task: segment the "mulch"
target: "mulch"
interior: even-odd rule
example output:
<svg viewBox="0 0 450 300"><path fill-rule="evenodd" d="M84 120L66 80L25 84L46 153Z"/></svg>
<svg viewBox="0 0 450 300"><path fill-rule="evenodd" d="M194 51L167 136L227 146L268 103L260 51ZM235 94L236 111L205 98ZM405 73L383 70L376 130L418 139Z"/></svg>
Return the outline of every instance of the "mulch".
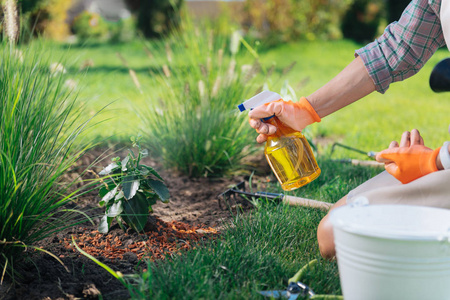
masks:
<svg viewBox="0 0 450 300"><path fill-rule="evenodd" d="M147 231L140 233L137 241L136 235L127 233L119 234L110 233L105 235L96 230L90 231L82 227L78 228L84 233L75 234L74 239L75 242L82 250L95 257L104 257L112 260L119 259L121 260L128 255L128 259L135 256L138 260L145 258L151 260L165 259L167 256L180 255L183 250L189 250L195 242L206 239L216 238L220 231L202 224L193 226L188 224L176 221L164 222L157 217L153 217L154 220L151 226L147 226ZM71 237L64 237L60 242L68 249L78 252L72 243ZM63 253L59 257L64 258Z"/></svg>
<svg viewBox="0 0 450 300"><path fill-rule="evenodd" d="M65 230L40 242L39 245L58 258L36 250L28 249L26 254L28 259L19 268L20 278L16 278L18 283L14 285L7 281L0 285L0 299L11 300L15 299L42 300L107 299L114 300L129 299L129 294L125 287L109 273L95 262L83 255L74 247L72 237L78 247L118 273L129 274L145 271L147 267L147 260L154 261L169 259L195 248L198 241L213 240L219 237L220 233L217 229L202 224L192 225L177 221L164 221L155 216L150 216L147 226L143 232L136 232L130 228L125 231L116 224L112 226L108 234L99 233L94 226L76 226Z"/></svg>

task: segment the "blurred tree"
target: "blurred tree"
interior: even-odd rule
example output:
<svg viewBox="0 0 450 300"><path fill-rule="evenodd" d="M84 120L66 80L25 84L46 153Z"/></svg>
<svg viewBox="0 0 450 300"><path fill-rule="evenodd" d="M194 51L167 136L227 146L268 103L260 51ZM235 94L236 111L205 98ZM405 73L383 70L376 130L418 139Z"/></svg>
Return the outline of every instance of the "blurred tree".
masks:
<svg viewBox="0 0 450 300"><path fill-rule="evenodd" d="M126 0L129 9L135 12L137 16L137 28L142 32L145 37L160 37L170 33L171 30L178 27L180 23L180 12L181 8L184 3L184 0Z"/></svg>
<svg viewBox="0 0 450 300"><path fill-rule="evenodd" d="M22 14L23 13L26 13L35 11L41 3L47 1L45 0L19 0Z"/></svg>
<svg viewBox="0 0 450 300"><path fill-rule="evenodd" d="M345 38L353 39L358 42L363 42L372 41L377 34L382 17L383 5L382 1L359 0L355 0L346 14L342 23L342 31Z"/></svg>
<svg viewBox="0 0 450 300"><path fill-rule="evenodd" d="M67 0L47 0L45 7L44 5L40 7L41 12L45 14L48 18L42 19L39 23L41 31L44 37L52 39L61 41L66 39L70 34L70 30L69 25L66 21L67 17L67 12L71 6L71 1Z"/></svg>
<svg viewBox="0 0 450 300"><path fill-rule="evenodd" d="M28 27L27 29L35 35L41 35L54 40L63 40L67 38L70 33L69 26L66 21L67 17L67 12L72 5L72 0L19 0L20 4L20 8L22 15L26 21L24 25Z"/></svg>

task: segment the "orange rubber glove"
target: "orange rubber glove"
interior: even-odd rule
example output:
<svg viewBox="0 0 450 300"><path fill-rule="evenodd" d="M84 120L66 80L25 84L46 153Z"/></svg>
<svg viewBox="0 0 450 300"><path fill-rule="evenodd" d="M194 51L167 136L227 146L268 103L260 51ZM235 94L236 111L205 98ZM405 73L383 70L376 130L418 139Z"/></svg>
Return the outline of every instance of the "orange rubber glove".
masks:
<svg viewBox="0 0 450 300"><path fill-rule="evenodd" d="M258 120L274 116L276 116L284 125L297 131L302 131L307 126L315 122L319 122L322 120L306 98L302 97L299 102L285 101L281 99L264 104L252 109L249 113L249 117L258 121L249 123L260 133L264 133L270 135L276 132L275 126L264 123ZM265 140L267 138L264 138L259 141Z"/></svg>
<svg viewBox="0 0 450 300"><path fill-rule="evenodd" d="M376 159L379 162L384 162L386 171L392 175L404 184L412 181L430 173L438 171L436 164L436 158L439 154L440 148L433 150L423 145L413 145L409 147L397 147L384 150L377 154Z"/></svg>

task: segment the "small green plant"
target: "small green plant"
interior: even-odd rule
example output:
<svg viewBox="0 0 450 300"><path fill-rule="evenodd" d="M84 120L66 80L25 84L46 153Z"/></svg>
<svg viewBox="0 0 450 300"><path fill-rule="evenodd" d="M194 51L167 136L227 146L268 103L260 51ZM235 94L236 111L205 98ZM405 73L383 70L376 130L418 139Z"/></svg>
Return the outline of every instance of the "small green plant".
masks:
<svg viewBox="0 0 450 300"><path fill-rule="evenodd" d="M101 198L100 206L105 206L105 214L102 218L99 225L98 230L103 233L108 233L112 220L115 219L122 228L122 219L128 225L137 231L142 231L147 221L149 213L152 212L152 205L156 204L158 197L162 202L167 203L169 199L169 192L161 176L151 167L141 164L141 159L148 155L148 151L140 147L140 137L131 137L132 146L137 148L138 152L137 157L131 149L127 155L122 161L119 156L111 160L114 161L98 174L108 176L103 181L104 186L98 191Z"/></svg>

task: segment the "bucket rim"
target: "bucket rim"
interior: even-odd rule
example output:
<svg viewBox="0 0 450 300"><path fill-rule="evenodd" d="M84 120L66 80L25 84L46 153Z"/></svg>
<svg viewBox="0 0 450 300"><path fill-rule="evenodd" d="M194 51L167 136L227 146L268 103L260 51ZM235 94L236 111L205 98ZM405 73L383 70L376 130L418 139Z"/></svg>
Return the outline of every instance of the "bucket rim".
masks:
<svg viewBox="0 0 450 300"><path fill-rule="evenodd" d="M450 210L441 208L408 205L386 204L382 204L378 205L363 205L358 206L346 205L335 209L330 212L330 221L335 229L338 229L353 234L384 239L410 241L436 241L441 242L446 241L450 243ZM448 225L447 230L419 230L415 231L391 228L387 232L387 228L380 228L364 226L355 222L349 222L344 220L346 211L353 210L350 212L355 213L371 210L380 212L388 209L393 209L398 211L415 210L423 212L446 214L448 215Z"/></svg>

